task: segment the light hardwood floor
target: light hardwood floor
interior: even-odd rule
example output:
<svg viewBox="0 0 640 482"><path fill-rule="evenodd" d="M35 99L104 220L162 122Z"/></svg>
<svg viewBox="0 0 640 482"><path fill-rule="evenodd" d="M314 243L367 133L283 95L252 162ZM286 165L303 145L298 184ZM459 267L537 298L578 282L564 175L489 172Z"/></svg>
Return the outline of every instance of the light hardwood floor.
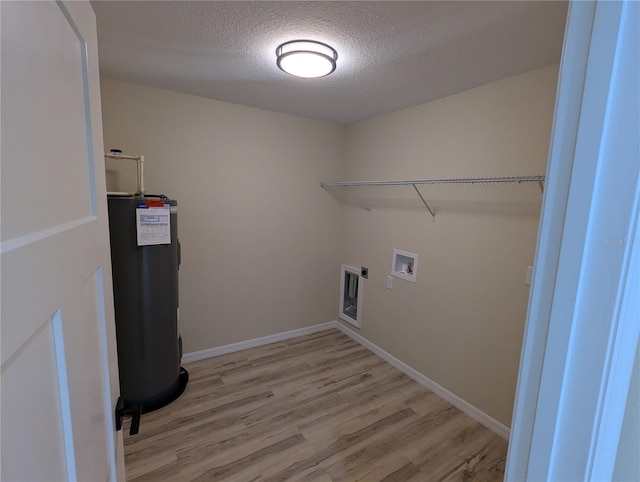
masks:
<svg viewBox="0 0 640 482"><path fill-rule="evenodd" d="M139 434L131 437L125 431L125 456L128 481L211 481L224 480L238 482L271 481L495 481L503 479L507 442L394 368L336 329L184 365L191 375L185 394L168 406L143 416Z"/></svg>

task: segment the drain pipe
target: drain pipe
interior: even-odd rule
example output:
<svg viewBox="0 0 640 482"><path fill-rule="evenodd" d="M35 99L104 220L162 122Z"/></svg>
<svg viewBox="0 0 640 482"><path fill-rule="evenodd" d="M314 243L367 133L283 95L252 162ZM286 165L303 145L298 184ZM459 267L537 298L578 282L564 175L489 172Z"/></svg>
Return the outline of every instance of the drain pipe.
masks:
<svg viewBox="0 0 640 482"><path fill-rule="evenodd" d="M144 156L135 156L123 154L121 150L117 149L113 149L104 155L107 158L117 160L131 160L136 161L137 169L137 189L135 193L121 192L107 192L108 195L131 195L144 196L145 191L144 186Z"/></svg>

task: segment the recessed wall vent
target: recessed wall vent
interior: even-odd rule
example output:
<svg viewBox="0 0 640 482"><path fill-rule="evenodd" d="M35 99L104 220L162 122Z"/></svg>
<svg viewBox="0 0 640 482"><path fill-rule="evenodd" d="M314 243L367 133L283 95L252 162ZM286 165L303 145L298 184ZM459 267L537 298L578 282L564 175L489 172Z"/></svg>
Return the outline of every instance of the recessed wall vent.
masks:
<svg viewBox="0 0 640 482"><path fill-rule="evenodd" d="M361 327L362 307L362 292L363 288L362 279L360 275L361 269L342 264L341 269L340 300L340 308L339 317L343 320L357 327Z"/></svg>

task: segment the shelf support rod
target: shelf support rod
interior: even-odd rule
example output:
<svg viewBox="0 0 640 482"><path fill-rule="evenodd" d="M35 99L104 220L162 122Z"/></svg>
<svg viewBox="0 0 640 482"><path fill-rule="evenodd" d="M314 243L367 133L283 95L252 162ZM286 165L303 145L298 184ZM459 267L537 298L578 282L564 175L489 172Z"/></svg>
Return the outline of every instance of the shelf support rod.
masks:
<svg viewBox="0 0 640 482"><path fill-rule="evenodd" d="M412 186L420 198L427 209L430 213L432 217L432 221L435 222L435 214L429 206L428 204L415 184L411 183Z"/></svg>
<svg viewBox="0 0 640 482"><path fill-rule="evenodd" d="M358 202L363 209L370 213L372 211L371 210L362 200L360 196L356 190L353 186L349 186L350 189L352 190L356 197L358 201Z"/></svg>
<svg viewBox="0 0 640 482"><path fill-rule="evenodd" d="M354 194L361 208L365 210L370 213L372 209L368 207L362 200L358 193L354 187L350 185L346 185L346 187L349 187ZM321 187L331 194L331 192L328 187L330 184L321 181L320 184Z"/></svg>

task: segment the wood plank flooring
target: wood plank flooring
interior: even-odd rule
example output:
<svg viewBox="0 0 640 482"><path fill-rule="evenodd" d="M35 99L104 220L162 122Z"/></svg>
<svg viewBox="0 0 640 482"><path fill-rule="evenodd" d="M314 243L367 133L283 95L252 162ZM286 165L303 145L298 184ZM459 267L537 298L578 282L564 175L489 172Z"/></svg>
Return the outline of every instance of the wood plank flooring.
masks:
<svg viewBox="0 0 640 482"><path fill-rule="evenodd" d="M235 482L280 481L334 482L339 481L395 482L456 481L497 481L503 479L507 442L415 382L336 329L184 365L191 375L184 395L167 407L143 416L139 435L130 436L125 431L125 455L128 481L231 481Z"/></svg>

